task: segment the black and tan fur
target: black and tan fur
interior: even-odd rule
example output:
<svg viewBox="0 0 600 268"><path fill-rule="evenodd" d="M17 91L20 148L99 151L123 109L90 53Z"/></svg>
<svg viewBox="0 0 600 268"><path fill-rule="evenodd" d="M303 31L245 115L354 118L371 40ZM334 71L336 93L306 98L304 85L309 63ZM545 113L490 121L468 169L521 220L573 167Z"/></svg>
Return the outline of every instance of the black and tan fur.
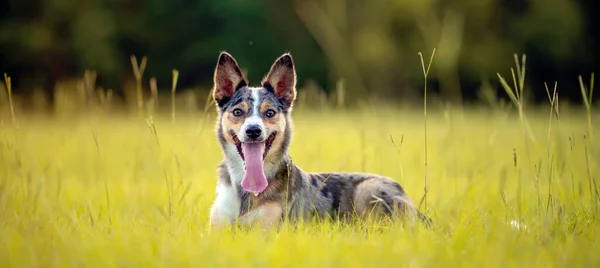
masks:
<svg viewBox="0 0 600 268"><path fill-rule="evenodd" d="M384 216L400 215L413 219L427 220L416 208L401 186L392 179L380 175L363 173L308 173L296 166L288 153L292 134L291 117L292 106L296 96L296 75L293 60L290 54L284 54L276 60L262 82L260 87L249 87L235 59L226 52L221 52L214 74L214 97L219 114L217 122L217 136L224 153L224 159L218 168L217 196L211 210L210 221L213 226L229 225L238 222L252 224L256 223L269 225L276 224L287 218L291 220L308 219L313 216L328 217L336 219L347 219L354 216L373 218ZM242 139L248 120L260 121L264 138L274 135L270 148L264 157L264 167L268 182L267 188L256 196L245 191L239 184L244 174L244 162L241 155L236 149L236 144ZM239 109L234 116L234 109Z"/></svg>

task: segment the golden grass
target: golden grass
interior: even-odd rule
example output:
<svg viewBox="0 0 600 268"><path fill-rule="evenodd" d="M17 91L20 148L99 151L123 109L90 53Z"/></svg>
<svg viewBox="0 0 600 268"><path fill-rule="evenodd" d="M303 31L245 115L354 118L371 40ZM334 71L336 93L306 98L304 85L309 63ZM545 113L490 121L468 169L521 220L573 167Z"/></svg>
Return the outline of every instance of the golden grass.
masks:
<svg viewBox="0 0 600 268"><path fill-rule="evenodd" d="M202 115L178 116L173 124L170 114L154 117L151 123L137 117L126 117L62 120L21 119L17 130L5 119L0 132L0 261L3 267L141 267L145 266L174 267L334 267L399 267L597 267L600 263L600 234L595 180L600 174L600 144L583 137L588 122L582 111L561 112L559 123L555 121L548 136L548 110L528 113L528 121L536 139L528 144L530 157L526 153L523 134L518 115L464 109L428 112L427 214L437 223L434 230L417 229L412 231L391 224L343 226L330 223L305 223L297 228L285 225L280 231L244 230L208 231L208 211L215 195L216 167L222 157L214 133L214 114L205 122ZM424 139L423 114L396 109L343 112L298 110L294 112L295 131L291 151L294 162L306 171L366 171L393 177L403 185L411 198L418 203L424 193ZM518 223L526 225L526 229L516 228Z"/></svg>

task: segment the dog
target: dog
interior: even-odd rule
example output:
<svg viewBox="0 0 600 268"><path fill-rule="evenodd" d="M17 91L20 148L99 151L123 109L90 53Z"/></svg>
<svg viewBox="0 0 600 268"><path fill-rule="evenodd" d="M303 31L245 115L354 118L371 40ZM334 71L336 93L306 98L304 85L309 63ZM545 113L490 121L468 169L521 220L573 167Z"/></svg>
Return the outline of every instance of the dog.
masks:
<svg viewBox="0 0 600 268"><path fill-rule="evenodd" d="M210 211L210 226L229 226L239 223L253 225L273 226L287 219L291 221L307 220L315 216L341 220L355 218L401 217L429 221L415 206L400 184L390 178L374 174L352 172L312 173L305 172L293 163L288 151L292 135L292 125L291 114L296 95L296 74L294 62L290 53L285 53L275 60L259 87L251 87L244 77L236 60L228 52L220 52L214 74L213 98L218 112L216 126L216 135L221 147L224 159L219 165L215 199Z"/></svg>

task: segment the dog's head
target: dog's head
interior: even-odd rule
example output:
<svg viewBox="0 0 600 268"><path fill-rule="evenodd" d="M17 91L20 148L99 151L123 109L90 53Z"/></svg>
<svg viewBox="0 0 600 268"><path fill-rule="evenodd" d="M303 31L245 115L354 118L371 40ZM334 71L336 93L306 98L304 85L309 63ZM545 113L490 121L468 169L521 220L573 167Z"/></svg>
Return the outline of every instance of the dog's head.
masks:
<svg viewBox="0 0 600 268"><path fill-rule="evenodd" d="M222 52L219 56L214 75L214 88L213 95L219 114L217 135L227 157L239 158L244 162L245 170L245 176L241 183L244 189L255 194L262 193L268 184L263 168L265 162L276 163L286 151L289 143L291 133L289 116L296 96L296 75L292 56L286 53L278 58L273 64L269 72L264 78L259 87L250 87L243 75L235 59L228 53Z"/></svg>

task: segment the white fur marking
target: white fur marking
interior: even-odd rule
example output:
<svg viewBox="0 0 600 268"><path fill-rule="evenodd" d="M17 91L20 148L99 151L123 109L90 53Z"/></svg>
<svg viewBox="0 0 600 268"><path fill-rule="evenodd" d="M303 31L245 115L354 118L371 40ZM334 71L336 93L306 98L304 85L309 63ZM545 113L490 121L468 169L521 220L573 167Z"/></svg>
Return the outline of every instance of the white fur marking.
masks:
<svg viewBox="0 0 600 268"><path fill-rule="evenodd" d="M219 184L217 186L217 196L211 208L210 216L212 224L215 225L230 224L234 223L239 214L240 208L241 203L235 185L228 186Z"/></svg>
<svg viewBox="0 0 600 268"><path fill-rule="evenodd" d="M260 100L259 89L252 89L252 96L254 100L253 106L253 114L254 116L258 116L260 119L259 110L259 106L261 102ZM262 120L261 121L262 123Z"/></svg>
<svg viewBox="0 0 600 268"><path fill-rule="evenodd" d="M254 101L253 106L249 112L251 115L246 119L244 123L240 129L240 134L239 132L238 137L243 137L239 140L246 141L245 131L249 125L259 125L262 131L262 135L265 135L265 128L264 123L260 114L260 101L261 103L259 92L260 89L256 89L249 89L252 93L252 97Z"/></svg>
<svg viewBox="0 0 600 268"><path fill-rule="evenodd" d="M227 160L227 164L228 172L230 176L231 183L236 186L239 186L245 174L245 170L244 163L242 159L236 149L235 145L231 144L227 144L225 147L225 156Z"/></svg>

